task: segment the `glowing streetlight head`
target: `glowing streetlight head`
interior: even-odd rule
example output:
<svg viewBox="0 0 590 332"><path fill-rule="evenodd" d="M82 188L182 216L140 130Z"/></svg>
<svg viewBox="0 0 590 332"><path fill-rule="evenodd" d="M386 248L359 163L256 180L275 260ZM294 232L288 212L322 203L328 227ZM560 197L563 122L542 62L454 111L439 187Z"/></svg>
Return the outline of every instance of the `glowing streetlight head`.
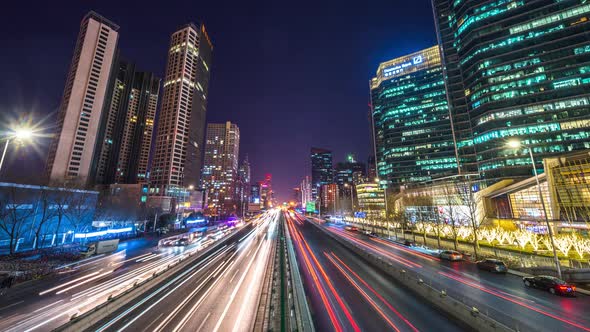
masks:
<svg viewBox="0 0 590 332"><path fill-rule="evenodd" d="M508 140L507 144L509 147L514 148L519 148L521 146L521 142L518 140L514 139L509 141Z"/></svg>
<svg viewBox="0 0 590 332"><path fill-rule="evenodd" d="M13 134L16 139L23 140L27 140L33 137L33 132L30 128L26 128L22 127L21 128L17 128L15 129Z"/></svg>
<svg viewBox="0 0 590 332"><path fill-rule="evenodd" d="M379 182L380 180L377 176L375 179L375 182Z"/></svg>

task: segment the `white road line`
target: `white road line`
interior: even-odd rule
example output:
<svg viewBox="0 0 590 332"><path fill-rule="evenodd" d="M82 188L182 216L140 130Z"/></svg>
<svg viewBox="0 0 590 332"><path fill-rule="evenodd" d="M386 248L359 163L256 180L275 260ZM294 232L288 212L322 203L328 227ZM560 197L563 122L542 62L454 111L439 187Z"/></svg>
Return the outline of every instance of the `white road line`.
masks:
<svg viewBox="0 0 590 332"><path fill-rule="evenodd" d="M58 301L57 301L45 306L34 311L33 312L33 313L41 311L50 307L59 303L63 301L63 299Z"/></svg>
<svg viewBox="0 0 590 332"><path fill-rule="evenodd" d="M123 330L142 316L175 290L180 287L192 277L202 270L225 252L231 249L234 246L226 247L228 246L223 246L205 259L182 273L140 301L95 331L98 332L103 331L147 301L162 291L178 281L208 260L208 262L190 276L182 281L173 289L160 298L160 299L131 320L123 327L119 331Z"/></svg>
<svg viewBox="0 0 590 332"><path fill-rule="evenodd" d="M200 331L209 317L211 313L210 311L202 321L198 328L197 328L196 332L200 332Z"/></svg>
<svg viewBox="0 0 590 332"><path fill-rule="evenodd" d="M239 271L239 269L237 269L229 281L229 283L231 283Z"/></svg>
<svg viewBox="0 0 590 332"><path fill-rule="evenodd" d="M0 308L0 310L3 310L14 306L24 302L24 300L20 300L22 301L16 302L11 304Z"/></svg>
<svg viewBox="0 0 590 332"><path fill-rule="evenodd" d="M151 326L159 320L159 318L163 316L163 313L160 313L151 323L144 328L144 331L148 331L150 326Z"/></svg>
<svg viewBox="0 0 590 332"><path fill-rule="evenodd" d="M249 262L245 270L233 291L227 304L213 331L213 332L217 332L219 329L229 309L235 297L252 264L256 255L260 248L266 241L262 240L258 246L252 258Z"/></svg>
<svg viewBox="0 0 590 332"><path fill-rule="evenodd" d="M43 291L39 293L40 296L58 289L64 287L68 285L76 282L93 276L101 272L102 270L101 268L101 270L94 272L78 278L65 283L59 285L50 289Z"/></svg>

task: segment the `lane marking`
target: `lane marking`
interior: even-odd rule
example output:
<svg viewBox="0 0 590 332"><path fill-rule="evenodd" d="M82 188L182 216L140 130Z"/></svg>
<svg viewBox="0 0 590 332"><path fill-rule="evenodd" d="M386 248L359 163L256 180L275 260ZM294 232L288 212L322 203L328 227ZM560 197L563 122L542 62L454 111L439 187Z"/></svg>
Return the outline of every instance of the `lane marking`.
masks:
<svg viewBox="0 0 590 332"><path fill-rule="evenodd" d="M20 300L22 301L16 302L11 304L0 308L0 310L8 309L9 308L24 302L24 300Z"/></svg>
<svg viewBox="0 0 590 332"><path fill-rule="evenodd" d="M205 323L209 317L211 313L212 312L208 312L208 313L205 318L204 318L199 326L196 331L196 332L200 332Z"/></svg>

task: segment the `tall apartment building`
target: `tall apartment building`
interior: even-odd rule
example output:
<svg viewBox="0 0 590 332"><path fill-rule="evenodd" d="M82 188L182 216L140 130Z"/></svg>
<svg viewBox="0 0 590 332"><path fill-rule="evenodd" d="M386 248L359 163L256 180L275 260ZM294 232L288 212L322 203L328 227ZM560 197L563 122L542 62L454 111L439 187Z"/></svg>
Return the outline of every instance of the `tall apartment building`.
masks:
<svg viewBox="0 0 590 332"><path fill-rule="evenodd" d="M161 108L156 137L155 151L151 169L150 180L157 194L164 196L174 196L176 191L185 188L199 188L203 154L203 146L209 81L213 46L204 26L191 23L172 33L165 74Z"/></svg>
<svg viewBox="0 0 590 332"><path fill-rule="evenodd" d="M333 183L332 153L331 151L325 149L312 147L310 154L311 163L312 193L312 197L315 201L317 198L322 185L327 184Z"/></svg>
<svg viewBox="0 0 590 332"><path fill-rule="evenodd" d="M542 159L570 151L590 148L590 5L584 1L525 0L507 1L502 0L474 1L433 0L436 27L442 54L447 89L460 166L463 172L477 171L490 183L506 178L532 176L531 162L528 156L529 148L536 155L536 168L543 170ZM518 149L506 147L506 141L517 138L524 144Z"/></svg>
<svg viewBox="0 0 590 332"><path fill-rule="evenodd" d="M457 173L457 160L455 154L455 147L444 83L440 53L437 45L414 53L381 63L374 78L370 81L371 93L371 104L373 108L373 119L378 177L383 181L387 181L388 187L398 190L403 186L430 180L436 177Z"/></svg>
<svg viewBox="0 0 590 332"><path fill-rule="evenodd" d="M223 123L211 123L207 124L203 173L203 181L204 187L208 194L207 204L210 214L217 215L226 215L237 211L236 198L235 196L238 172L238 164L240 133L237 125L229 122Z"/></svg>
<svg viewBox="0 0 590 332"><path fill-rule="evenodd" d="M314 201L312 199L312 189L311 180L309 176L305 176L302 181L300 185L301 195L301 202L303 207L306 207L308 202Z"/></svg>
<svg viewBox="0 0 590 332"><path fill-rule="evenodd" d="M107 102L109 106L104 115L104 119L101 128L101 143L94 182L100 184L125 183L147 183L147 172L158 99L160 80L151 73L137 71L134 64L118 57L111 80Z"/></svg>
<svg viewBox="0 0 590 332"><path fill-rule="evenodd" d="M240 207L241 210L247 209L247 204L249 201L250 190L251 178L251 169L249 161L247 155L242 162L238 170L238 184L236 187L236 198L241 202Z"/></svg>
<svg viewBox="0 0 590 332"><path fill-rule="evenodd" d="M97 155L101 145L100 138L101 134L100 127L104 111L109 105L105 105L110 73L115 59L118 37L118 26L107 19L94 12L90 12L83 18L66 82L56 125L56 133L50 147L46 167L49 182L73 181L83 185L92 184L92 171L96 166Z"/></svg>

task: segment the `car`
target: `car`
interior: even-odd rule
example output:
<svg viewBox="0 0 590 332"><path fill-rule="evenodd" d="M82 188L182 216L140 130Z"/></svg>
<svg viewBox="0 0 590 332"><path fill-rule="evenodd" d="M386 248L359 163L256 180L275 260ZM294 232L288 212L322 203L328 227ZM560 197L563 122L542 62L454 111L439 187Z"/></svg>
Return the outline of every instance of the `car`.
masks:
<svg viewBox="0 0 590 332"><path fill-rule="evenodd" d="M439 256L442 260L443 259L451 261L459 261L463 259L463 255L459 252L452 250L444 250L440 252Z"/></svg>
<svg viewBox="0 0 590 332"><path fill-rule="evenodd" d="M504 262L500 260L496 259L483 259L485 260L478 261L476 264L479 269L498 273L507 273L508 269Z"/></svg>
<svg viewBox="0 0 590 332"><path fill-rule="evenodd" d="M539 276L523 277L523 282L526 287L536 288L549 291L551 294L555 294L567 296L576 296L576 287L562 280L551 276L541 275Z"/></svg>
<svg viewBox="0 0 590 332"><path fill-rule="evenodd" d="M358 229L357 227L353 226L345 226L345 230L350 231L357 231Z"/></svg>

